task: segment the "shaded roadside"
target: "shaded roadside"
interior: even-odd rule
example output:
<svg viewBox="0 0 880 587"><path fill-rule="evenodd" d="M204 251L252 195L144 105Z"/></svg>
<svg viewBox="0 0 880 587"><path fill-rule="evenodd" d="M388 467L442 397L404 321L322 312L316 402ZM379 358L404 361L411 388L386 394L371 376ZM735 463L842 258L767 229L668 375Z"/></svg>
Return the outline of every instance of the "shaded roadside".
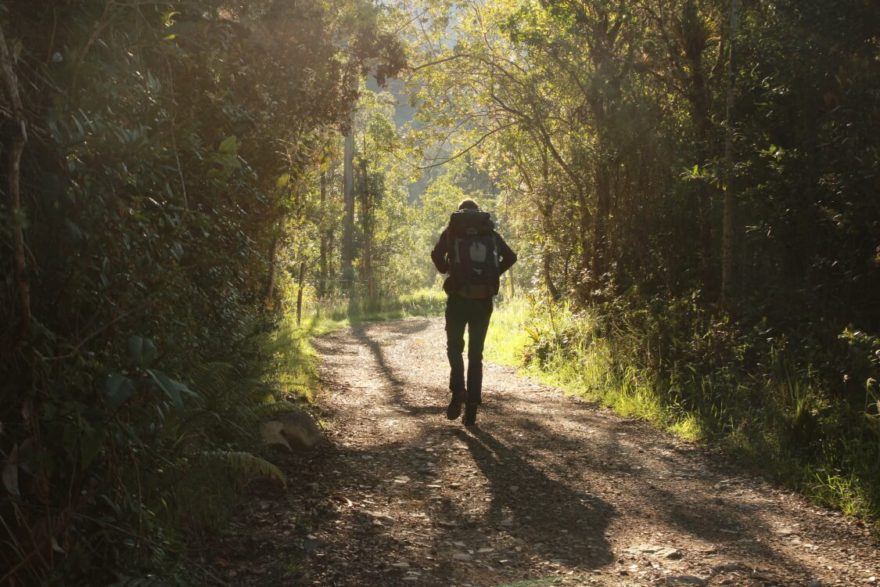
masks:
<svg viewBox="0 0 880 587"><path fill-rule="evenodd" d="M442 323L428 319L362 325L323 337L315 343L323 358L324 390L318 400L328 425L328 442L315 454L282 456L292 483L286 494L260 495L227 545L239 544L239 560L232 564L237 584L394 585L502 585L545 578L583 585L805 585L864 584L878 566L878 554L865 530L836 515L813 508L798 497L746 476L714 455L679 442L639 422L625 420L517 376L511 369L488 365L483 407L477 428L467 429L442 417L447 397Z"/></svg>

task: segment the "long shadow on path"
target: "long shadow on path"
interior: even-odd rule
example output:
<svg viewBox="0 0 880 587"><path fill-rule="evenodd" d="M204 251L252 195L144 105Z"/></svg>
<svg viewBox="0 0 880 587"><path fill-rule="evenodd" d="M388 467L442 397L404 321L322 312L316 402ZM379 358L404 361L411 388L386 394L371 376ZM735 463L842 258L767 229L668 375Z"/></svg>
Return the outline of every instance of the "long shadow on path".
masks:
<svg viewBox="0 0 880 587"><path fill-rule="evenodd" d="M613 507L597 497L573 489L551 478L527 461L518 450L499 441L487 430L475 427L468 431L458 430L454 432L466 444L478 468L489 482L491 502L485 517L486 525L513 536L525 547L522 555L539 557L544 560L564 562L567 566L586 570L604 566L613 560L613 553L604 533L614 513Z"/></svg>
<svg viewBox="0 0 880 587"><path fill-rule="evenodd" d="M479 491L480 499L469 503L469 496L463 495L439 510L432 507L425 512L438 523L434 537L436 550L441 553L449 550L449 544L460 540L468 541L468 528L486 537L497 548L506 549L495 559L508 558L515 564L533 568L528 575L534 576L534 562L556 561L568 568L587 570L605 566L614 558L605 534L615 510L603 500L553 478L552 471L545 471L530 462L522 448L499 440L485 428L462 429L455 425L451 428L440 417L445 405L445 389L437 389L439 397L431 393L411 393L421 386L426 392L434 388L434 382L413 382L389 360L386 348L397 340L420 332L431 324L427 321L415 321L397 325L378 334L368 325L355 325L350 330L354 338L371 352L372 366L387 385L386 405L402 408L412 417L423 421L417 434L408 443L415 447L432 442L444 445L457 438L467 449L486 485L485 492ZM396 474L412 475L411 471L390 469ZM451 530L441 526L450 519L454 522ZM475 487L463 488L459 491L473 491ZM392 465L379 458L386 468ZM401 445L393 450L400 454ZM483 494L488 501L488 508L483 500Z"/></svg>
<svg viewBox="0 0 880 587"><path fill-rule="evenodd" d="M389 363L383 349L383 345L411 336L427 329L431 322L427 320L407 320L394 325L393 334L380 340L370 335L368 327L362 324L356 324L351 327L351 332L355 339L369 349L372 355L376 366L389 386L390 395L388 399L389 405L397 406L404 409L412 416L441 414L446 407L436 403L413 405L405 396L404 390L407 384Z"/></svg>

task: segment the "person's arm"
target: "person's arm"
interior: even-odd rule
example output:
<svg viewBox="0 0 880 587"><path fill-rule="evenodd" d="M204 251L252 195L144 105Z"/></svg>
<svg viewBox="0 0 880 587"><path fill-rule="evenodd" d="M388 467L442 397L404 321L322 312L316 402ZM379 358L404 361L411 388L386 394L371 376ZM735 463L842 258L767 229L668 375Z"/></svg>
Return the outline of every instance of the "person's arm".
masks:
<svg viewBox="0 0 880 587"><path fill-rule="evenodd" d="M510 268L517 260L517 255L507 244L501 236L496 233L498 246L499 260L499 275L502 274Z"/></svg>
<svg viewBox="0 0 880 587"><path fill-rule="evenodd" d="M448 254L448 244L447 231L445 228L440 237L440 238L431 252L431 258L438 272L445 274L449 271Z"/></svg>

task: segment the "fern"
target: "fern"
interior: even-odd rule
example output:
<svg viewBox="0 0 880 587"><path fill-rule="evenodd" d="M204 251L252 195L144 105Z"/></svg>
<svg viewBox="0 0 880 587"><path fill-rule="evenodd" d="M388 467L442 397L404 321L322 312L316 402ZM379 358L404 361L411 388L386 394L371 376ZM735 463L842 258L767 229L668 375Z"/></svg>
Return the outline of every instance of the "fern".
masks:
<svg viewBox="0 0 880 587"><path fill-rule="evenodd" d="M267 478L279 481L286 487L286 476L277 466L249 452L228 450L207 450L178 459L174 465L174 503L171 510L180 525L196 532L210 532L225 527L243 496L243 488L255 479Z"/></svg>
<svg viewBox="0 0 880 587"><path fill-rule="evenodd" d="M242 451L215 450L202 452L193 457L194 464L201 465L213 470L221 470L230 475L238 483L243 485L257 478L271 478L279 481L286 487L286 476L277 466L262 458L248 452Z"/></svg>

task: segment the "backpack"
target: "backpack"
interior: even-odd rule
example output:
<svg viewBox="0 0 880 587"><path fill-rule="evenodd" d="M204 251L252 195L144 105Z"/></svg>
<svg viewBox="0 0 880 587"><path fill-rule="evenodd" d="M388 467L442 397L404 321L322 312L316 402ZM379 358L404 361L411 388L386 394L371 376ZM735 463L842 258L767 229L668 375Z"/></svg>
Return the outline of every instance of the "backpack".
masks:
<svg viewBox="0 0 880 587"><path fill-rule="evenodd" d="M457 293L463 297L475 299L487 299L494 295L499 276L498 247L493 225L488 213L479 211L465 209L454 212L451 216L447 232L451 282L458 288Z"/></svg>

